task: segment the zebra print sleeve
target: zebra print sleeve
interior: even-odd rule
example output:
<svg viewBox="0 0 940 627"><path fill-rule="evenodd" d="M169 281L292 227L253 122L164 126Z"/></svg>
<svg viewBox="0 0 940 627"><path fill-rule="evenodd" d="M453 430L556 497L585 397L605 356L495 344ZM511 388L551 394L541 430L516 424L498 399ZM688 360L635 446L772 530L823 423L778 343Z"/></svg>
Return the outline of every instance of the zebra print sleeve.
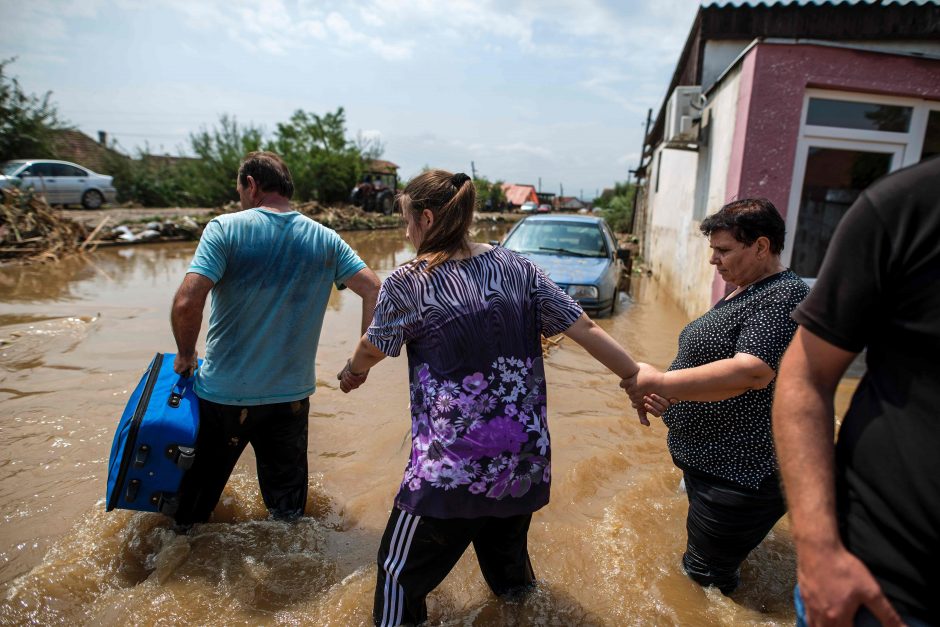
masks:
<svg viewBox="0 0 940 627"><path fill-rule="evenodd" d="M544 274L542 270L533 264L536 272L536 300L540 315L542 336L550 337L564 332L582 316L583 310L581 306L556 284Z"/></svg>
<svg viewBox="0 0 940 627"><path fill-rule="evenodd" d="M396 271L383 282L378 296L372 323L367 331L367 339L387 356L396 357L400 354L402 345L409 339L420 321L420 314L413 300L415 286L409 284L407 275Z"/></svg>

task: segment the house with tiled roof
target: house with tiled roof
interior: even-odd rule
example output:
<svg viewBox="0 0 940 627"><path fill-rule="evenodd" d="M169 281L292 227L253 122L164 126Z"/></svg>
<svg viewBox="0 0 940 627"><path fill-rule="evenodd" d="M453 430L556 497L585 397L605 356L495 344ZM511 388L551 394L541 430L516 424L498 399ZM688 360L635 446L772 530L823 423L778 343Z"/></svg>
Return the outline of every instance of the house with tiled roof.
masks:
<svg viewBox="0 0 940 627"><path fill-rule="evenodd" d="M127 156L107 146L107 134L103 131L99 131L98 141L76 129L57 130L53 143L56 156L60 159L76 163L99 173L107 174L109 160L116 158L127 159Z"/></svg>
<svg viewBox="0 0 940 627"><path fill-rule="evenodd" d="M698 230L702 219L733 199L760 197L769 198L786 218L787 236L782 261L810 283L816 275L836 225L860 192L878 177L940 152L940 3L906 0L805 2L801 0L709 2L698 9L663 102L647 134L640 168L641 190L634 232L642 236L642 253L650 268L690 315L699 315L730 289L709 263L708 242Z"/></svg>
<svg viewBox="0 0 940 627"><path fill-rule="evenodd" d="M508 203L512 208L517 208L527 202L532 202L538 204L539 198L535 186L523 184L511 184L505 183L502 187Z"/></svg>

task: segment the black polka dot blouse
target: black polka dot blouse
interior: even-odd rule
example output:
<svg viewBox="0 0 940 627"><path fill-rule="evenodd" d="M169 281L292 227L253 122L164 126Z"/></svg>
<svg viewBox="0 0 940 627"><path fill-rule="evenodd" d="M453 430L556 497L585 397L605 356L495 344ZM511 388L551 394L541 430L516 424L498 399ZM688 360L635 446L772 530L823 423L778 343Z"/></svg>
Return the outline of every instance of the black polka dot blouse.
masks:
<svg viewBox="0 0 940 627"><path fill-rule="evenodd" d="M748 391L732 398L715 402L680 401L664 412L663 419L668 429L668 447L677 467L705 473L756 490L763 480L775 472L777 467L771 432L771 409L775 381L765 389ZM786 270L754 284L730 300L722 299L704 315L688 324L680 334L678 354L668 370L692 368L745 353L759 357L775 371L798 326L790 314L809 292L807 284L791 271Z"/></svg>

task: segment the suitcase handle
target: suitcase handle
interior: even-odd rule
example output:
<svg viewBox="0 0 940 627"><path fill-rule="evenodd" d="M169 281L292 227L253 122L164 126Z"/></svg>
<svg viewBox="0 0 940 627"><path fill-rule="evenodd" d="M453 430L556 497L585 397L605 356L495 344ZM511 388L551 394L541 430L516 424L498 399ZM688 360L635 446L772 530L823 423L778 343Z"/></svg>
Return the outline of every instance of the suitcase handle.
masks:
<svg viewBox="0 0 940 627"><path fill-rule="evenodd" d="M178 408L182 399L191 383L192 379L181 375L178 381L174 384L167 402L168 405L173 408Z"/></svg>

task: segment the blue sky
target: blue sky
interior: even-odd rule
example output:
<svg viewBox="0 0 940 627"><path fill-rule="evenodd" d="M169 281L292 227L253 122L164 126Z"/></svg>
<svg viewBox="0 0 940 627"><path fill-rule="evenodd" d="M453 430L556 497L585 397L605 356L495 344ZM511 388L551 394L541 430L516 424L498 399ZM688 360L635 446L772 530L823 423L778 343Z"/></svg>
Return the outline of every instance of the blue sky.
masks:
<svg viewBox="0 0 940 627"><path fill-rule="evenodd" d="M425 165L470 173L470 161L487 178L537 185L540 176L543 191L593 197L595 191L627 178L627 170L636 166L647 109L657 112L700 1L696 0L563 1L399 0L333 2L300 0L81 0L0 0L0 58L18 57L9 69L31 93L51 90L62 117L94 137L103 129L129 153L149 143L153 152L185 153L189 133L216 124L221 113L271 130L298 108L321 114L345 106L349 134L377 137L385 144L384 158L401 165L400 175L409 179Z"/></svg>

